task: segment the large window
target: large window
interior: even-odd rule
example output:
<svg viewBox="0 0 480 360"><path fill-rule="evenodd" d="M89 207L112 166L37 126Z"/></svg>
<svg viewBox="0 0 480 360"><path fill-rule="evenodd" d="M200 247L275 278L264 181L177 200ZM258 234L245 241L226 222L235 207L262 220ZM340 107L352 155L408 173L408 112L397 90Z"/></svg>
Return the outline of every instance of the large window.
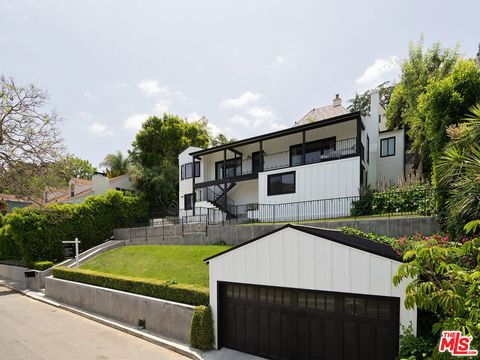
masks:
<svg viewBox="0 0 480 360"><path fill-rule="evenodd" d="M327 158L332 156L332 152L335 151L336 145L336 137L331 137L329 138L323 139L316 141L305 143L305 163L307 164L319 162L323 159ZM298 144L290 147L290 166L302 165L302 152L303 144Z"/></svg>
<svg viewBox="0 0 480 360"><path fill-rule="evenodd" d="M186 164L181 166L181 180L193 178L192 177L192 163L188 163ZM195 177L200 177L200 162L195 162Z"/></svg>
<svg viewBox="0 0 480 360"><path fill-rule="evenodd" d="M395 137L388 137L390 138L381 139L381 155L379 156L383 157L394 156L395 154Z"/></svg>
<svg viewBox="0 0 480 360"><path fill-rule="evenodd" d="M185 194L184 197L184 210L191 210L193 207L193 193L189 193L191 194Z"/></svg>
<svg viewBox="0 0 480 360"><path fill-rule="evenodd" d="M295 193L296 189L295 188L295 172L289 172L285 173L268 175L267 194L268 196L286 194Z"/></svg>
<svg viewBox="0 0 480 360"><path fill-rule="evenodd" d="M223 179L225 173L227 178L237 176L242 174L242 158L234 158L226 161L226 171L224 171L224 162L222 161L216 162L215 171L215 175L217 180L219 179Z"/></svg>

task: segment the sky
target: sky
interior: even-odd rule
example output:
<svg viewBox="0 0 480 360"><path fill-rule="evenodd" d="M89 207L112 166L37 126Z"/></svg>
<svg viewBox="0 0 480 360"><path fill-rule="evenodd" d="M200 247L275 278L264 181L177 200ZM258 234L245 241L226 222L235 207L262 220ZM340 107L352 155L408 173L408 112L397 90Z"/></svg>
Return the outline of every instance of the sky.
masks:
<svg viewBox="0 0 480 360"><path fill-rule="evenodd" d="M231 138L241 139L291 126L311 109L331 104L335 94L339 93L345 107L354 95L388 80L398 80L401 60L407 56L409 42L418 41L423 34L426 48L436 41L449 48L458 45L465 56L474 56L480 43L479 1L422 0L372 1L345 0L341 1L221 0L186 1L140 0L0 0L0 73L24 84L32 83L49 92L49 103L63 120L61 127L68 152L98 165L107 153L128 150L143 121L150 115L175 114L192 121L204 116L208 118L210 132L214 135L220 132Z"/></svg>

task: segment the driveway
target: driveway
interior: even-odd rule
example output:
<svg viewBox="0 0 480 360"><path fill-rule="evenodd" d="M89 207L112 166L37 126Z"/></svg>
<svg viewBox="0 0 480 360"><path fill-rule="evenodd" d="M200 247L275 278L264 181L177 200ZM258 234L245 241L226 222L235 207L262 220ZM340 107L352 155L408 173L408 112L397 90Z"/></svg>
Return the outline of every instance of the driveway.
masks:
<svg viewBox="0 0 480 360"><path fill-rule="evenodd" d="M0 356L1 360L43 359L48 360L63 359L145 359L178 360L187 358L176 353L129 335L61 309L36 301L4 287L0 286Z"/></svg>

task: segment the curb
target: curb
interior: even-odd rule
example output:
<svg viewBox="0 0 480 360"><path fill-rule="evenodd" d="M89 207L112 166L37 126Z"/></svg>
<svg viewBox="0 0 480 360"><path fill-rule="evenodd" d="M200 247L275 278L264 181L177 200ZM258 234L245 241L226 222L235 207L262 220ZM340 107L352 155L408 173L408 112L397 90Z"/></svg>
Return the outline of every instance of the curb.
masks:
<svg viewBox="0 0 480 360"><path fill-rule="evenodd" d="M185 345L181 345L172 341L159 337L151 333L137 329L133 327L86 312L77 308L53 301L35 292L28 290L21 290L9 284L1 283L0 285L19 293L30 298L58 308L62 309L112 328L123 332L149 342L162 347L194 360L205 360L202 356Z"/></svg>

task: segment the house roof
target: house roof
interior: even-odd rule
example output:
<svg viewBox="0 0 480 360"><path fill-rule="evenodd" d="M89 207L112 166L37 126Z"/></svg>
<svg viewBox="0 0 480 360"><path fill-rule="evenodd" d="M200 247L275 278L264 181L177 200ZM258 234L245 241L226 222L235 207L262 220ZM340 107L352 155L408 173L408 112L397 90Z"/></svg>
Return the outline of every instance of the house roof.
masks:
<svg viewBox="0 0 480 360"><path fill-rule="evenodd" d="M289 228L321 238L325 239L360 250L397 261L401 262L402 260L390 246L367 239L359 236L346 234L339 230L325 229L316 227L288 224L286 225L241 244L233 247L220 253L204 259L204 262L208 263L212 259L218 257L235 250L241 247L283 230Z"/></svg>
<svg viewBox="0 0 480 360"><path fill-rule="evenodd" d="M262 141L276 138L304 131L344 122L357 119L360 123L363 130L365 128L359 112L348 113L333 117L322 121L318 121L281 130L237 141L211 148L190 153L193 156L199 156L221 151L219 150L229 149Z"/></svg>
<svg viewBox="0 0 480 360"><path fill-rule="evenodd" d="M307 113L304 117L296 122L294 126L299 126L311 123L313 122L322 121L326 119L343 115L350 113L347 109L340 105L337 106L331 105L320 107L321 108L315 108Z"/></svg>
<svg viewBox="0 0 480 360"><path fill-rule="evenodd" d="M79 185L91 185L92 183L92 181L90 180L78 178L73 178L71 179L70 179L69 183L73 182L74 184Z"/></svg>
<svg viewBox="0 0 480 360"><path fill-rule="evenodd" d="M29 203L33 203L30 200L18 197L16 195L8 194L0 194L0 200L14 202Z"/></svg>

